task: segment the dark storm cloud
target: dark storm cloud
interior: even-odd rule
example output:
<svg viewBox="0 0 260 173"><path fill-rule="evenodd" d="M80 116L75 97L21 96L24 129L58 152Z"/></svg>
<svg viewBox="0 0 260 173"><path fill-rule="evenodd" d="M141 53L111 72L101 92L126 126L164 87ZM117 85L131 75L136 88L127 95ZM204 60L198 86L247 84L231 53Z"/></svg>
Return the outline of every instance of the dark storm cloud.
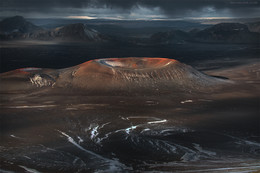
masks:
<svg viewBox="0 0 260 173"><path fill-rule="evenodd" d="M154 0L147 0L142 4L150 6L154 6L159 5L163 10L163 11L169 15L176 15L184 13L187 13L191 11L200 11L206 8L210 8L214 10L222 10L226 9L230 11L231 12L238 9L248 9L249 14L251 8L255 8L257 5L259 8L259 2L254 0L252 0L246 1L249 3L242 3L243 0L239 1L223 0L182 0L175 1L167 0L162 0L163 3L157 5L158 1Z"/></svg>
<svg viewBox="0 0 260 173"><path fill-rule="evenodd" d="M156 11L168 17L176 17L185 16L194 17L193 15L201 16L210 15L219 15L223 12L223 15L228 15L242 17L246 15L245 17L259 15L260 7L260 0L43 0L39 1L35 0L4 0L4 2L1 2L1 11L12 12L10 11L15 11L18 13L44 13L50 15L54 15L62 12L67 13L63 15L84 15L87 13L87 9L91 8L98 9L109 9L108 13L119 14L129 14L134 9L139 9L137 8L142 7L153 10L154 8L160 9Z"/></svg>
<svg viewBox="0 0 260 173"><path fill-rule="evenodd" d="M134 6L139 5L150 8L159 7L161 8L162 12L168 16L177 16L190 15L188 14L192 12L203 13L212 13L215 11L216 13L220 12L224 10L229 11L231 15L232 14L236 16L247 15L249 15L258 11L260 11L260 1L258 0L139 0L129 1L111 0L107 1L103 0L99 1L106 5L109 7L114 8L112 7L127 8L125 9L130 8Z"/></svg>

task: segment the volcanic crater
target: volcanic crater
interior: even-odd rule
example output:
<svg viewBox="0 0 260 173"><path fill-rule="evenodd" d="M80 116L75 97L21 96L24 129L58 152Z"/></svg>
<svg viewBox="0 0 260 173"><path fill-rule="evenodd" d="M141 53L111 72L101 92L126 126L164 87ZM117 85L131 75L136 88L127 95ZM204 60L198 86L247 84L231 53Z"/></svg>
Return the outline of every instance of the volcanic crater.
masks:
<svg viewBox="0 0 260 173"><path fill-rule="evenodd" d="M44 88L48 87L55 88L70 88L75 91L96 92L125 91L133 92L146 90L150 91L154 90L191 91L207 92L232 83L230 80L222 79L210 76L198 71L190 66L173 59L162 58L132 57L127 58L111 58L91 60L79 65L68 68L56 70L54 69L26 68L0 74L0 77L2 82L1 86L2 90L18 89L19 90L37 88ZM11 83L15 87L10 87Z"/></svg>

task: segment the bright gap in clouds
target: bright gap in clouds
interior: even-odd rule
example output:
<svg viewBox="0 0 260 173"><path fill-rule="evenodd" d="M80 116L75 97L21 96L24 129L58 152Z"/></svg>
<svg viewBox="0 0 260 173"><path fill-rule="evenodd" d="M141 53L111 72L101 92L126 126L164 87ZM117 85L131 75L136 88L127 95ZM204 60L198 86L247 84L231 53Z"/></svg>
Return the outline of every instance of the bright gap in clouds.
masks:
<svg viewBox="0 0 260 173"><path fill-rule="evenodd" d="M118 9L104 8L87 8L81 11L81 14L84 14L82 15L71 15L64 18L75 19L104 19L123 20L152 20L167 19L167 16L163 15L163 13L160 7L149 8L138 5L133 7L129 10L124 11L120 11L120 15Z"/></svg>
<svg viewBox="0 0 260 173"><path fill-rule="evenodd" d="M68 16L65 18L74 19L86 19L90 20L93 19L97 19L97 17L83 16Z"/></svg>

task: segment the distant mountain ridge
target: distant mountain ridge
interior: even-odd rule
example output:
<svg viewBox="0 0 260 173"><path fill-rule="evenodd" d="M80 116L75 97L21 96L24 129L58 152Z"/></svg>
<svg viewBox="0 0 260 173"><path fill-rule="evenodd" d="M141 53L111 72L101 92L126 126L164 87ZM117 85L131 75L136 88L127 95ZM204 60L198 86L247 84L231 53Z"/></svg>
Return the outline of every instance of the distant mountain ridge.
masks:
<svg viewBox="0 0 260 173"><path fill-rule="evenodd" d="M71 24L51 30L37 32L30 34L29 38L33 39L42 40L57 40L78 41L101 41L106 39L104 35L101 34L97 31L88 27L85 25L81 23L76 23L78 24Z"/></svg>
<svg viewBox="0 0 260 173"><path fill-rule="evenodd" d="M252 32L248 29L247 25L238 23L221 23L215 25L211 27L198 32L199 33L195 34L195 38L194 39L201 42L207 42L212 43L210 42L217 43L224 43L222 42L229 43L255 43L259 42L260 35L257 33Z"/></svg>
<svg viewBox="0 0 260 173"><path fill-rule="evenodd" d="M0 39L3 40L22 40L27 39L51 41L53 40L64 41L101 41L106 39L106 37L95 30L88 27L84 24L80 23L66 25L64 26L49 30L42 29L42 28L35 25L25 20L23 17L19 16L14 16L16 17L7 18L0 22Z"/></svg>
<svg viewBox="0 0 260 173"><path fill-rule="evenodd" d="M0 33L7 33L18 32L25 33L37 31L42 30L42 28L31 23L27 21L21 16L16 16L8 18L7 18L1 21L0 24Z"/></svg>
<svg viewBox="0 0 260 173"><path fill-rule="evenodd" d="M221 23L212 26L203 30L194 30L194 29L189 32L187 32L175 30L167 32L157 33L151 36L151 42L154 42L160 44L179 43L183 43L187 41L197 42L208 43L251 43L255 44L256 43L260 43L260 33L252 32L249 30L247 25L238 23Z"/></svg>
<svg viewBox="0 0 260 173"><path fill-rule="evenodd" d="M44 29L31 23L27 21L21 16L14 16L0 21L0 40L32 40L53 41L57 41L61 42L65 41L76 42L94 42L111 41L134 44L143 45L170 44L184 44L188 42L213 43L248 44L260 44L260 23L258 22L244 24L238 23L220 23L201 30L194 28L189 32L177 29L170 27L168 31L162 32L155 32L150 36L143 39L142 36L133 34L133 37L126 38L128 37L124 35L117 38L116 35L117 30L112 30L115 34L111 36L110 34L102 34L106 30L105 28L101 29L101 33L96 30L89 27L85 24L81 23L69 24L53 29ZM147 34L150 28L146 28ZM129 29L129 32L135 32Z"/></svg>

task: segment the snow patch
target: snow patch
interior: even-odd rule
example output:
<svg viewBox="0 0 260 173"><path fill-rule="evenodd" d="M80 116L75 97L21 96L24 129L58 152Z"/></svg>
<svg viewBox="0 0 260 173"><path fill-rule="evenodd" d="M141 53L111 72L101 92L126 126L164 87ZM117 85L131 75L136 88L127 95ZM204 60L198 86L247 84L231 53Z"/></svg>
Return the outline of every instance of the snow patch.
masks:
<svg viewBox="0 0 260 173"><path fill-rule="evenodd" d="M192 103L194 101L192 100L185 100L180 102L183 104L186 103Z"/></svg>

